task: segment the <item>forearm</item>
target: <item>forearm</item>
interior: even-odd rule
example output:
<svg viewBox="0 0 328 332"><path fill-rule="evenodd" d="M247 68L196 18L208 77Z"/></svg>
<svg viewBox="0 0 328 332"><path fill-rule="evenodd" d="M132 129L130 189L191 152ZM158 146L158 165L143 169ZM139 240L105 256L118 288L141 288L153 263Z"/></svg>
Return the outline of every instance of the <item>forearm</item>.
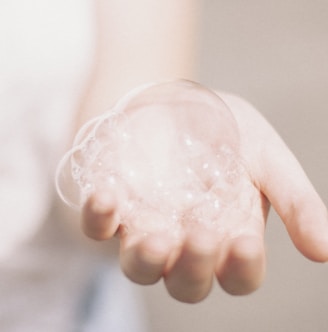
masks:
<svg viewBox="0 0 328 332"><path fill-rule="evenodd" d="M121 0L97 0L97 23L98 27L97 44L94 67L84 96L82 100L77 119L77 126L79 127L90 118L103 112L107 109L121 96L134 87L143 83L181 77L193 79L193 75L197 37L197 26L199 10L196 0L141 0L137 1Z"/></svg>

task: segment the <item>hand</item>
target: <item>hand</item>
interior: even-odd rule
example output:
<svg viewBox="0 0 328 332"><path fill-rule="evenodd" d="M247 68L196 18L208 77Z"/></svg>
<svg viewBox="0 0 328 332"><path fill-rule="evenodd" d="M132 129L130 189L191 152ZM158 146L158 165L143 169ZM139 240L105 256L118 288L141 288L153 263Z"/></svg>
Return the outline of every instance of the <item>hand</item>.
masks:
<svg viewBox="0 0 328 332"><path fill-rule="evenodd" d="M253 200L252 209L245 220L245 214L232 214L230 222L236 229L235 235L220 236L200 225L189 228L185 225L183 235L176 239L167 232L154 232L145 236L142 232L130 232L121 224L117 214L118 203L110 193L97 192L91 196L84 206L82 220L83 229L87 236L97 240L105 240L117 235L120 239L120 260L123 271L132 280L140 284L154 284L163 277L168 291L174 298L184 302L197 302L206 297L210 291L215 276L224 290L231 294L238 295L247 294L257 289L260 285L265 273L264 229L270 203L281 217L294 244L309 259L321 262L328 261L328 230L327 211L323 203L307 178L298 162L274 130L253 107L240 98L229 95L220 95L235 116L239 127L241 142L241 156L246 166L245 176L249 185L243 195ZM144 218L152 218L151 211Z"/></svg>

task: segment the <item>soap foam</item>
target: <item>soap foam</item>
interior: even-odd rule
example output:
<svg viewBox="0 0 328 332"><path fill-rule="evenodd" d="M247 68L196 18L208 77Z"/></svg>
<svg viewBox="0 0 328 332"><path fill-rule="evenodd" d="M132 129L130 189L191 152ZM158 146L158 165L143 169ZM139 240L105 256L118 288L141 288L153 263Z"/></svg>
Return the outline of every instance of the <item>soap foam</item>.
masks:
<svg viewBox="0 0 328 332"><path fill-rule="evenodd" d="M118 212L122 223L133 228L147 232L157 230L177 230L186 222L205 225L220 231L228 223L222 219L229 209L235 208L238 196L245 184L243 164L239 154L240 142L238 126L230 110L218 95L196 83L180 80L172 82L150 85L135 90L122 99L110 111L86 124L77 135L72 149L66 153L58 167L57 174L57 189L60 196L69 206L81 208L90 195L98 190L107 191L118 198ZM246 211L249 207L242 208Z"/></svg>

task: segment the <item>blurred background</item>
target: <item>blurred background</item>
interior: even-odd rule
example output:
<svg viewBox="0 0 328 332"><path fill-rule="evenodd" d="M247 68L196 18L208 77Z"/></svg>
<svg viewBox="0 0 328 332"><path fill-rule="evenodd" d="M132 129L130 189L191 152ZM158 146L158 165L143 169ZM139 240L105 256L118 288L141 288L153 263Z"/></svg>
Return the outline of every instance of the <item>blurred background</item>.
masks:
<svg viewBox="0 0 328 332"><path fill-rule="evenodd" d="M253 103L275 127L300 161L324 201L328 204L328 149L327 144L328 98L328 0L280 0L272 1L250 0L218 1L204 0L201 16L201 32L199 36L198 73L198 81L210 87L238 94ZM268 263L266 279L261 289L247 297L233 297L226 294L217 286L208 298L200 304L190 305L179 303L168 296L162 284L142 288L147 301L151 327L151 331L158 332L176 331L183 332L209 331L250 332L280 332L287 331L291 332L328 331L328 265L313 263L301 256L292 245L281 222L275 213L271 211L266 234Z"/></svg>
<svg viewBox="0 0 328 332"><path fill-rule="evenodd" d="M250 101L274 126L300 161L323 200L328 204L328 149L327 145L328 101L328 0L277 0L273 1L253 0L199 0L202 9L199 13L200 29L196 80L208 87L237 94ZM151 332L215 332L328 332L328 265L313 263L301 256L292 245L282 223L272 210L266 231L267 275L262 287L254 294L244 297L234 297L225 293L216 285L208 298L199 304L189 305L177 302L168 295L162 283L152 286L135 286L146 299L146 310ZM47 124L38 134L43 140L50 139L49 146L56 145L45 133L61 130L61 118L71 106L71 94L85 77L74 75L87 64L92 50L92 31L87 32L89 25L83 26L90 16L89 1L54 1L52 6L43 0L28 1L3 1L0 13L0 80L13 79L13 94L8 97L15 110L29 113ZM42 230L34 246L25 245L19 255L9 260L7 265L0 265L0 295L0 311L12 313L14 322L22 320L23 331L27 331L24 319L42 318L55 329L57 325L51 314L65 321L71 302L81 299L77 296L83 286L85 270L90 270L84 260L93 261L92 253L89 258L77 243L71 243L71 238L62 236L62 225L51 226ZM8 137L15 137L3 120L15 120L16 114L4 104L0 104L1 118L3 143L0 155L2 160L16 161L9 148L7 159L4 147L10 146ZM41 179L49 179L50 170L57 164L51 162L58 152L45 145L41 160L47 160ZM29 180L35 188L34 177L29 177L26 186L25 205L30 208L33 202L42 207L31 193ZM11 182L5 180L0 187L3 197L8 197L5 184L11 189L15 199L20 200L21 189L17 190ZM21 134L17 128L36 128L40 124L22 116L21 127L13 121L13 128ZM5 226L16 225L12 218L10 224L3 216L1 228L1 246L6 238ZM42 180L38 197L50 198L45 194L49 183ZM124 319L132 320L124 305ZM0 321L0 330L5 331L1 324L6 321L5 314ZM13 177L18 185L25 184L20 178ZM17 210L26 219L24 210L21 205ZM23 143L29 144L22 129ZM17 163L25 171L27 163ZM39 178L41 170L37 169L35 179ZM49 330L35 327L32 331ZM63 266L67 276L62 277ZM53 306L60 310L47 310ZM74 17L77 8L82 10ZM51 313L48 319L43 312ZM40 219L45 219L42 209ZM15 281L21 288L15 289ZM10 308L20 308L17 317L17 311ZM62 80L65 76L75 78ZM37 57L34 52L40 50ZM10 50L5 52L9 44Z"/></svg>

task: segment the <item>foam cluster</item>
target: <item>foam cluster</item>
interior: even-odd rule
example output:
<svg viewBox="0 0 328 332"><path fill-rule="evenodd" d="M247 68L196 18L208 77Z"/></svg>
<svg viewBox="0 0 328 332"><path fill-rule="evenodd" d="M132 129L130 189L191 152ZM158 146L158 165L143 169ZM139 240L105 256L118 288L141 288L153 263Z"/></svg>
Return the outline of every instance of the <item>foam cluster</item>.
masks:
<svg viewBox="0 0 328 332"><path fill-rule="evenodd" d="M116 104L110 111L86 124L77 135L71 150L66 153L59 165L57 172L57 189L62 199L69 205L77 208L81 207L92 193L99 191L105 191L114 196L118 204L117 209L121 222L133 228L145 231L172 229L177 230L187 223L200 223L210 227L221 228L220 220L227 209L231 208L240 193L243 173L243 168L239 156L239 136L237 124L231 112L218 95L194 82L180 80L173 82L149 85L134 90Z"/></svg>

